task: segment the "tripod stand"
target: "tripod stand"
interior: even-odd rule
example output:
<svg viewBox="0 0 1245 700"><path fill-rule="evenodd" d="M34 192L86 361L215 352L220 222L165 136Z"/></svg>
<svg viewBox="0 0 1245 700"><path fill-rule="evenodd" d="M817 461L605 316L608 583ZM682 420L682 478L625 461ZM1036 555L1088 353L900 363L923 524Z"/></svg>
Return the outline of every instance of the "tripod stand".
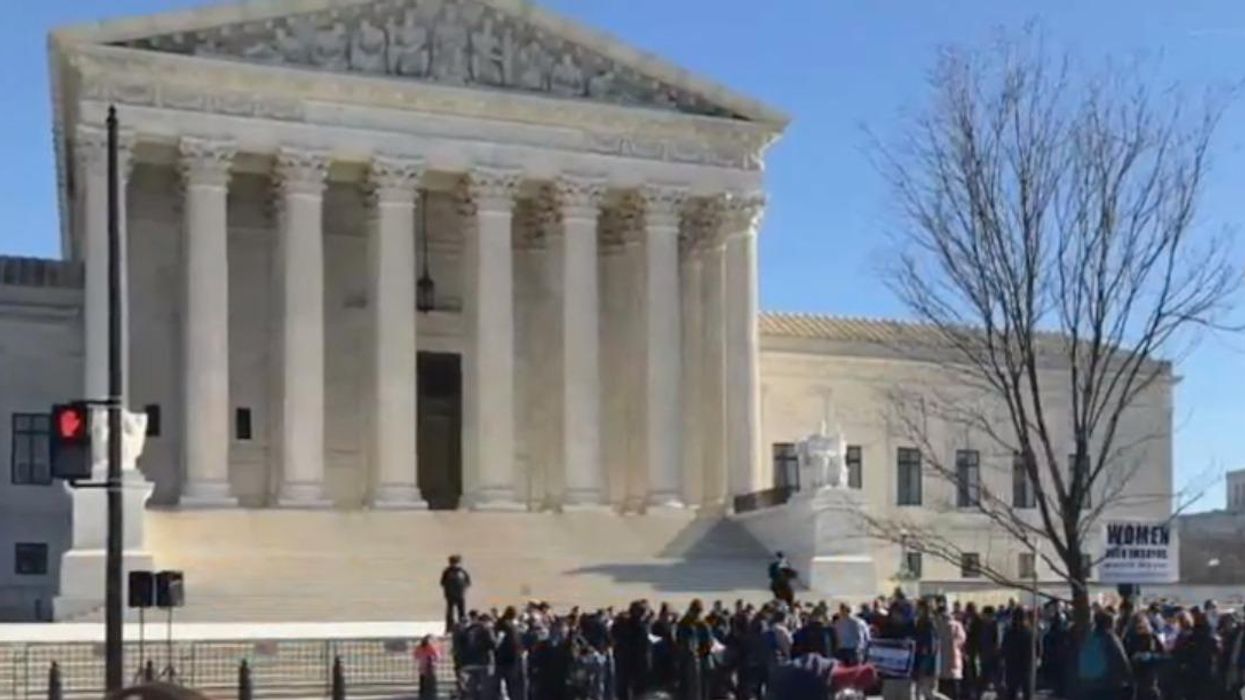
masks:
<svg viewBox="0 0 1245 700"><path fill-rule="evenodd" d="M173 641L172 637L173 609L172 607L165 608L166 614L165 667L160 671L159 678L160 680L175 684L179 684L178 676L173 659Z"/></svg>

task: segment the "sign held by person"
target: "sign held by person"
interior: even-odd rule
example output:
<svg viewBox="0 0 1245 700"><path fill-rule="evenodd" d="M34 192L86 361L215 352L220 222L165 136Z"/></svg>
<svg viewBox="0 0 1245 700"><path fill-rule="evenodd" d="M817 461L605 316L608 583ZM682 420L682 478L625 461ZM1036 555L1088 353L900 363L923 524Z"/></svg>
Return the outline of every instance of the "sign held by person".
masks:
<svg viewBox="0 0 1245 700"><path fill-rule="evenodd" d="M1173 523L1165 521L1159 522L1143 520L1117 520L1106 522L1104 528L1105 547L1103 557L1098 566L1098 578L1103 583L1149 584L1154 583L1176 583L1179 577L1178 541Z"/></svg>
<svg viewBox="0 0 1245 700"><path fill-rule="evenodd" d="M915 645L912 640L904 639L900 640L892 639L874 639L869 644L867 655L867 662L872 665L883 678L906 678L911 677L913 667L915 651Z"/></svg>

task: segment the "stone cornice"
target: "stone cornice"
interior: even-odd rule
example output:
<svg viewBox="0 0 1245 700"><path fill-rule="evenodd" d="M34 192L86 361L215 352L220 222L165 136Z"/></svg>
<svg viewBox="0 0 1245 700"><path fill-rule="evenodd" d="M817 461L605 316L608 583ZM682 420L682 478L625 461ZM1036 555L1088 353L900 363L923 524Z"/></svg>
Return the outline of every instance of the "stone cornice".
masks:
<svg viewBox="0 0 1245 700"><path fill-rule="evenodd" d="M68 60L80 76L79 99L305 123L319 123L313 115L335 105L408 111L539 126L552 133L545 138L550 146L595 153L750 170L759 170L765 149L779 134L771 125L734 120L476 88L465 88L280 66L261 65L108 46L75 46Z"/></svg>

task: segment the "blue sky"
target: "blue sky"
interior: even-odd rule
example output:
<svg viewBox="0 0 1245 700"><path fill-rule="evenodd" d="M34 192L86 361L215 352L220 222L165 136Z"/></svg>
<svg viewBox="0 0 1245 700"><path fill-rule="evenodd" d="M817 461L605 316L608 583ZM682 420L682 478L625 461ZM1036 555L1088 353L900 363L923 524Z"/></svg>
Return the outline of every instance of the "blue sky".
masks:
<svg viewBox="0 0 1245 700"><path fill-rule="evenodd" d="M903 316L903 311L881 282L876 271L894 221L887 190L869 162L865 127L885 138L899 133L905 115L922 108L927 92L925 80L937 47L949 43L982 46L999 28L1015 29L1032 19L1040 20L1049 42L1092 64L1108 57L1147 57L1157 84L1181 83L1194 95L1203 87L1245 81L1245 3L1229 0L1045 0L1039 3L990 0L693 0L543 0L544 5L782 109L794 119L786 137L771 151L767 175L770 202L761 243L762 304L765 308L867 316ZM197 0L24 0L9 3L0 36L0 94L6 97L0 141L6 167L0 169L0 253L52 256L58 253L45 47L46 32L53 26L206 4ZM1211 338L1180 362L1175 412L1177 482L1204 476L1208 468L1245 468L1245 338ZM1200 222L1207 227L1239 227L1245 182L1245 104L1237 103L1224 118ZM1223 491L1219 484L1199 507L1222 505Z"/></svg>

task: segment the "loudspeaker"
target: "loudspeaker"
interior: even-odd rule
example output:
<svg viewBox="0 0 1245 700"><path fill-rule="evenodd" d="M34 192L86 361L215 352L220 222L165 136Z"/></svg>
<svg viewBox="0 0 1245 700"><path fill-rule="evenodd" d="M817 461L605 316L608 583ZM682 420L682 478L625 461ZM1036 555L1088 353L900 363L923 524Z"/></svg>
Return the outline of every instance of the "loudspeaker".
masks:
<svg viewBox="0 0 1245 700"><path fill-rule="evenodd" d="M153 607L155 603L155 575L150 571L130 571L128 578L128 607L145 609Z"/></svg>
<svg viewBox="0 0 1245 700"><path fill-rule="evenodd" d="M155 575L155 599L156 607L163 609L177 608L184 606L184 577L182 571L161 571Z"/></svg>

